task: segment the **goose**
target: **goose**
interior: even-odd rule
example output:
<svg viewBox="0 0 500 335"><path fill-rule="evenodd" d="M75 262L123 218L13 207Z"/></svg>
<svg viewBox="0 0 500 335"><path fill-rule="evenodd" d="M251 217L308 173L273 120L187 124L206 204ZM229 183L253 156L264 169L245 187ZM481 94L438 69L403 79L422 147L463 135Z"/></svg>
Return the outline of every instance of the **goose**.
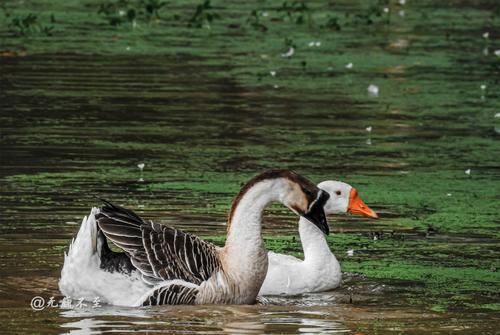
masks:
<svg viewBox="0 0 500 335"><path fill-rule="evenodd" d="M300 218L299 223L299 233L304 255L304 260L299 259L292 256L270 252L268 254L269 263L268 270L265 280L258 295L295 295L305 293L326 291L338 287L341 281L342 274L339 262L329 248L323 232ZM336 214L347 213L358 214L377 219L378 215L361 200L356 189L347 183L332 180L322 182L317 186L330 194L329 200L325 203L324 208L326 214Z"/></svg>
<svg viewBox="0 0 500 335"><path fill-rule="evenodd" d="M144 220L132 211L105 201L105 205L99 209L94 208L83 221L76 238L66 254L59 284L60 291L66 296L88 300L98 299L104 303L128 306L141 306L171 304L254 304L266 274L268 266L268 255L261 236L262 215L266 206L272 202L280 202L323 232L328 233L328 227L323 207L330 195L305 178L289 170L271 170L256 176L244 185L233 201L228 215L226 244L222 247L218 247L193 235L168 226ZM124 252L113 252L106 243L108 239Z"/></svg>

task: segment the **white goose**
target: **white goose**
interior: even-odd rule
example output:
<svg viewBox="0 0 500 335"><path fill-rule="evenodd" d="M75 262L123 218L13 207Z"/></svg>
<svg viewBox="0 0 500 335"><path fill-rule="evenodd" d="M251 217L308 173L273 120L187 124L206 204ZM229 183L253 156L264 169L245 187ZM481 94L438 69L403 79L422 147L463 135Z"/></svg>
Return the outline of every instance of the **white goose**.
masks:
<svg viewBox="0 0 500 335"><path fill-rule="evenodd" d="M323 207L329 195L301 176L287 170L271 170L253 178L242 188L234 200L229 214L227 239L224 247L220 248L193 235L182 232L174 228L145 221L131 211L108 203L99 210L93 209L89 218L84 219L81 227L66 256L58 287L64 295L91 301L97 297L104 303L129 306L168 304L247 304L254 303L267 272L268 258L261 235L261 220L264 209L270 202L279 201L296 213L308 219L324 232L328 229ZM106 237L125 252L119 253L111 251L107 245Z"/></svg>
<svg viewBox="0 0 500 335"><path fill-rule="evenodd" d="M299 223L299 232L304 254L304 261L289 255L279 254L272 252L268 253L269 262L268 273L258 295L293 295L311 292L318 292L330 290L339 286L342 276L339 262L329 248L323 232L313 225L308 224L307 220L300 218ZM335 214L348 213L359 214L377 219L377 214L364 203L359 196L356 189L350 185L339 181L324 181L317 186L330 194L329 200L325 203L324 208L326 214Z"/></svg>

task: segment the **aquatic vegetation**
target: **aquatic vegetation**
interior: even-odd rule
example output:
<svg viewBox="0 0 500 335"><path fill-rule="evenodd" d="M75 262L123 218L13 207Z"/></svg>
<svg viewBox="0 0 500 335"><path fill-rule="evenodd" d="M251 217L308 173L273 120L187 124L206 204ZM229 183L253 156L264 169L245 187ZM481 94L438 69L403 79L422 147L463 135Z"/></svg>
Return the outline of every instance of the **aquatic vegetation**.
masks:
<svg viewBox="0 0 500 335"><path fill-rule="evenodd" d="M130 24L134 24L136 19L137 13L135 8L128 8L129 4L128 0L121 0L117 2L111 2L100 4L97 13L104 16L111 26L115 26L119 25L125 22L129 22Z"/></svg>
<svg viewBox="0 0 500 335"><path fill-rule="evenodd" d="M297 47L296 43L291 38L287 37L283 40L284 49L289 51L285 51L287 52L281 54L282 57L287 58L292 57L294 54Z"/></svg>
<svg viewBox="0 0 500 335"><path fill-rule="evenodd" d="M323 28L332 29L337 31L341 31L342 29L339 17L328 14L327 18L325 23L320 26Z"/></svg>
<svg viewBox="0 0 500 335"><path fill-rule="evenodd" d="M259 30L265 33L268 29L268 27L264 24L261 21L262 12L257 10L252 10L252 11L247 19L247 23L252 27L257 30Z"/></svg>
<svg viewBox="0 0 500 335"><path fill-rule="evenodd" d="M138 181L141 182L143 182L144 181L143 176L143 172L145 165L145 163L141 163L137 164L137 165L140 171L140 177Z"/></svg>
<svg viewBox="0 0 500 335"><path fill-rule="evenodd" d="M134 29L137 25L137 20L141 20L145 22L150 22L160 19L160 11L167 3L160 0L110 0L107 2L101 3L98 8L97 13L102 16L113 26L117 26L126 23L130 23Z"/></svg>
<svg viewBox="0 0 500 335"><path fill-rule="evenodd" d="M151 17L154 18L159 19L160 17L160 11L166 4L167 6L167 2L159 0L142 0L141 2L145 9L147 14Z"/></svg>
<svg viewBox="0 0 500 335"><path fill-rule="evenodd" d="M8 25L9 29L16 34L21 36L25 35L38 34L42 34L48 36L52 36L54 30L54 26L50 26L40 23L38 15L29 12L26 16L14 16ZM50 16L51 23L55 23L55 19L53 15ZM6 16L10 16L14 14L9 14Z"/></svg>
<svg viewBox="0 0 500 335"><path fill-rule="evenodd" d="M311 24L311 16L309 8L305 1L284 1L280 8L279 6L276 12L281 13L282 17L287 19L295 23L300 25L306 23Z"/></svg>
<svg viewBox="0 0 500 335"><path fill-rule="evenodd" d="M200 28L204 26L210 28L213 21L220 18L220 15L215 12L214 8L211 4L211 0L204 0L203 3L197 5L195 11L193 15L189 20L188 27Z"/></svg>
<svg viewBox="0 0 500 335"><path fill-rule="evenodd" d="M355 25L371 25L381 23L389 24L391 16L389 7L389 0L378 0L374 3L370 4L368 8L363 12L355 14L352 18L351 23Z"/></svg>

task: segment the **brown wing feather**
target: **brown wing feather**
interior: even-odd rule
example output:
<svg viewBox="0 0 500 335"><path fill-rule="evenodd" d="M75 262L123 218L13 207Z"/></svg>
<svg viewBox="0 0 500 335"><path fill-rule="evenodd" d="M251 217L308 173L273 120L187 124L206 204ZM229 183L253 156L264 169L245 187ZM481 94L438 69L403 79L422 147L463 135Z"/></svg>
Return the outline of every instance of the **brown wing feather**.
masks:
<svg viewBox="0 0 500 335"><path fill-rule="evenodd" d="M102 207L100 212L96 217L98 225L107 238L120 248L124 250L131 260L132 265L141 272L146 282L153 284L160 280L171 280L178 279L197 284L206 280L217 270L221 268L221 263L214 245L195 236L170 227L143 220L133 212L124 208L106 202L106 206Z"/></svg>
<svg viewBox="0 0 500 335"><path fill-rule="evenodd" d="M143 306L170 305L193 304L195 303L196 296L198 292L197 288L188 287L181 284L168 284L170 285L163 286L156 289L142 302Z"/></svg>
<svg viewBox="0 0 500 335"><path fill-rule="evenodd" d="M175 279L182 279L192 283L199 284L209 278L215 270L219 269L221 265L214 245L204 241L193 235L172 228L151 222L142 226L142 238L148 260L156 277L166 280Z"/></svg>

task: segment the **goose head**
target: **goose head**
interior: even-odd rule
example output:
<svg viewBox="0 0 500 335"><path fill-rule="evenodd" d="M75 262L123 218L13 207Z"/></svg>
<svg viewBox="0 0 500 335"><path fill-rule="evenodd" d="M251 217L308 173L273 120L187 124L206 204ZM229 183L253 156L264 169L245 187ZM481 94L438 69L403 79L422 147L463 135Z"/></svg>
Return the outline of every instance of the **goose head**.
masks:
<svg viewBox="0 0 500 335"><path fill-rule="evenodd" d="M269 170L254 177L243 186L233 203L229 216L229 224L231 223L233 215L237 206L245 195L251 192L252 189L258 189L267 190L268 194L272 194L272 200L280 202L298 215L303 217L318 227L323 233L328 234L329 230L324 210L324 206L330 195L316 186L312 182L300 175L289 170Z"/></svg>
<svg viewBox="0 0 500 335"><path fill-rule="evenodd" d="M326 214L338 214L349 213L361 215L373 218L378 218L378 215L368 206L360 198L356 189L350 185L343 182L330 180L319 183L318 187L329 193L330 197L328 201L325 203L324 208Z"/></svg>
<svg viewBox="0 0 500 335"><path fill-rule="evenodd" d="M324 234L328 235L330 233L325 214L324 207L330 197L329 193L316 186L311 182L305 178L295 173L288 171L283 181L287 185L283 189L280 201L298 215L303 217L318 227Z"/></svg>

